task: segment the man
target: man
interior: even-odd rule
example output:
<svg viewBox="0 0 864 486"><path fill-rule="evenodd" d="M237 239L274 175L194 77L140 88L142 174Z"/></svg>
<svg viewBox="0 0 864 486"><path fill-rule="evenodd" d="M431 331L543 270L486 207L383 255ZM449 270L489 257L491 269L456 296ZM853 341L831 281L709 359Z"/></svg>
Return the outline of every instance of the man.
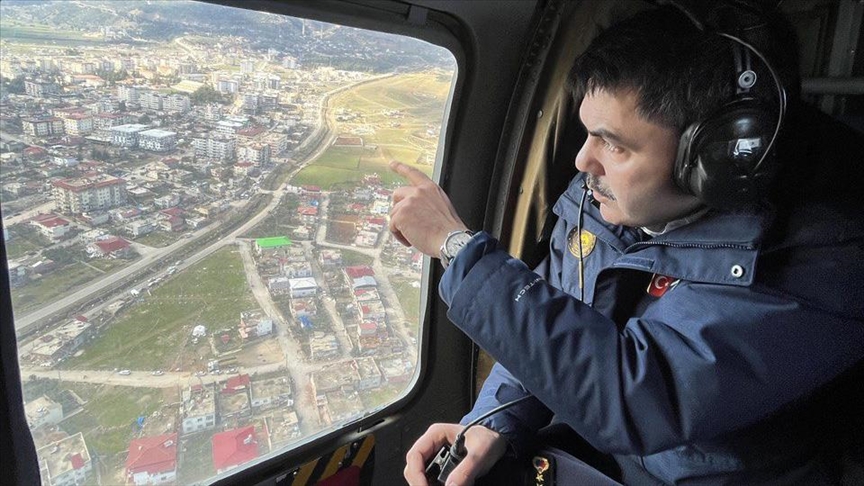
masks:
<svg viewBox="0 0 864 486"><path fill-rule="evenodd" d="M864 448L860 448L864 344L864 225L859 204L851 203L861 181L862 139L792 102L784 122L786 134L777 141L779 174L769 195L732 210L713 207L674 181L680 138L690 124L709 118L732 97L730 39L696 30L676 9L659 9L639 14L603 32L576 62L572 75L579 116L588 136L574 161L580 172L553 209L559 217L547 258L534 272L508 254L485 232L471 235L441 189L419 171L395 162L390 166L411 184L395 191L390 230L399 241L450 263L438 288L453 322L498 361L464 424L502 404L529 394L532 398L486 419L466 433L467 455L449 477L448 485L471 485L505 456L524 457L536 446L537 433L552 421L565 424L597 450L615 457L617 479L627 484L837 484ZM406 456L405 478L412 485L426 484L423 469L442 445L452 443L462 424L434 424L415 444ZM771 105L783 97L768 81L754 91ZM765 66L753 66L760 79L772 79Z"/></svg>

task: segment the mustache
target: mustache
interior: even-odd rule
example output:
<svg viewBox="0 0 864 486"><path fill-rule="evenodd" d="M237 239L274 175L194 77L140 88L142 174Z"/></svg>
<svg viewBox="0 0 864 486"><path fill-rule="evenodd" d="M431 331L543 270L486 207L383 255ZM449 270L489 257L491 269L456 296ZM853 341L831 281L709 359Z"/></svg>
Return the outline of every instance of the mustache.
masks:
<svg viewBox="0 0 864 486"><path fill-rule="evenodd" d="M586 183L591 190L598 193L607 199L614 201L616 200L614 195L609 188L602 184L600 182L598 178L592 174L587 174L586 179Z"/></svg>

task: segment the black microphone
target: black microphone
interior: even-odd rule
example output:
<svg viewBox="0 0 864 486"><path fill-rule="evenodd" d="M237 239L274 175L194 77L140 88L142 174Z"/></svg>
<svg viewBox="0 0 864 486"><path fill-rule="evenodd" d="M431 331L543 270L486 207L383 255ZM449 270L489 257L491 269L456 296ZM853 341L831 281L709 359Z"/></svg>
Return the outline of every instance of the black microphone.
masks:
<svg viewBox="0 0 864 486"><path fill-rule="evenodd" d="M582 183L583 193L579 205L579 212L577 218L576 238L578 238L577 242L579 254L578 259L578 271L580 295L580 301L584 303L584 288L585 284L584 279L584 261L582 242L583 215L585 211L584 205L589 198L589 203L593 202L593 191L587 187L587 183L583 177Z"/></svg>
<svg viewBox="0 0 864 486"><path fill-rule="evenodd" d="M427 480L432 484L446 485L446 481L450 474L467 454L467 450L464 445L467 430L492 415L533 397L533 395L527 395L501 405L483 414L466 425L457 435L453 444L449 446L445 444L438 452L433 460L428 464L425 472Z"/></svg>

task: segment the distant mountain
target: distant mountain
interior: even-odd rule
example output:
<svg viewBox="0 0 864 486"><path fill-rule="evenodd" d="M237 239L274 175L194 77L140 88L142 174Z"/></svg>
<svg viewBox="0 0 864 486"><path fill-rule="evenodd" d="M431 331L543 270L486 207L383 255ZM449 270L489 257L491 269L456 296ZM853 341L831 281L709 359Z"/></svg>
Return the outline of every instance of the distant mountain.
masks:
<svg viewBox="0 0 864 486"><path fill-rule="evenodd" d="M174 0L169 1L27 0L3 0L0 4L0 19L46 25L65 30L84 30L94 31L106 27L125 32L133 39L151 41L167 41L185 34L207 34L217 36L232 36L244 38L251 49L262 51L272 48L298 58L305 65L328 65L336 68L381 71L397 68L410 69L432 66L453 68L452 58L444 50L415 39L329 24L321 22L204 3Z"/></svg>

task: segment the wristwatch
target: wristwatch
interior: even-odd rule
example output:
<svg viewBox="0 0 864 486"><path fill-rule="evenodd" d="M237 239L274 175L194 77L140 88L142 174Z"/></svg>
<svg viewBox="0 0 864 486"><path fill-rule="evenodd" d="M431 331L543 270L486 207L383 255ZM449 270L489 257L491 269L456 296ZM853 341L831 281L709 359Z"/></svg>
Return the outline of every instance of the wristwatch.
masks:
<svg viewBox="0 0 864 486"><path fill-rule="evenodd" d="M445 269L446 269L457 254L469 241L473 237L475 233L469 230L459 230L449 232L439 250L441 263Z"/></svg>

